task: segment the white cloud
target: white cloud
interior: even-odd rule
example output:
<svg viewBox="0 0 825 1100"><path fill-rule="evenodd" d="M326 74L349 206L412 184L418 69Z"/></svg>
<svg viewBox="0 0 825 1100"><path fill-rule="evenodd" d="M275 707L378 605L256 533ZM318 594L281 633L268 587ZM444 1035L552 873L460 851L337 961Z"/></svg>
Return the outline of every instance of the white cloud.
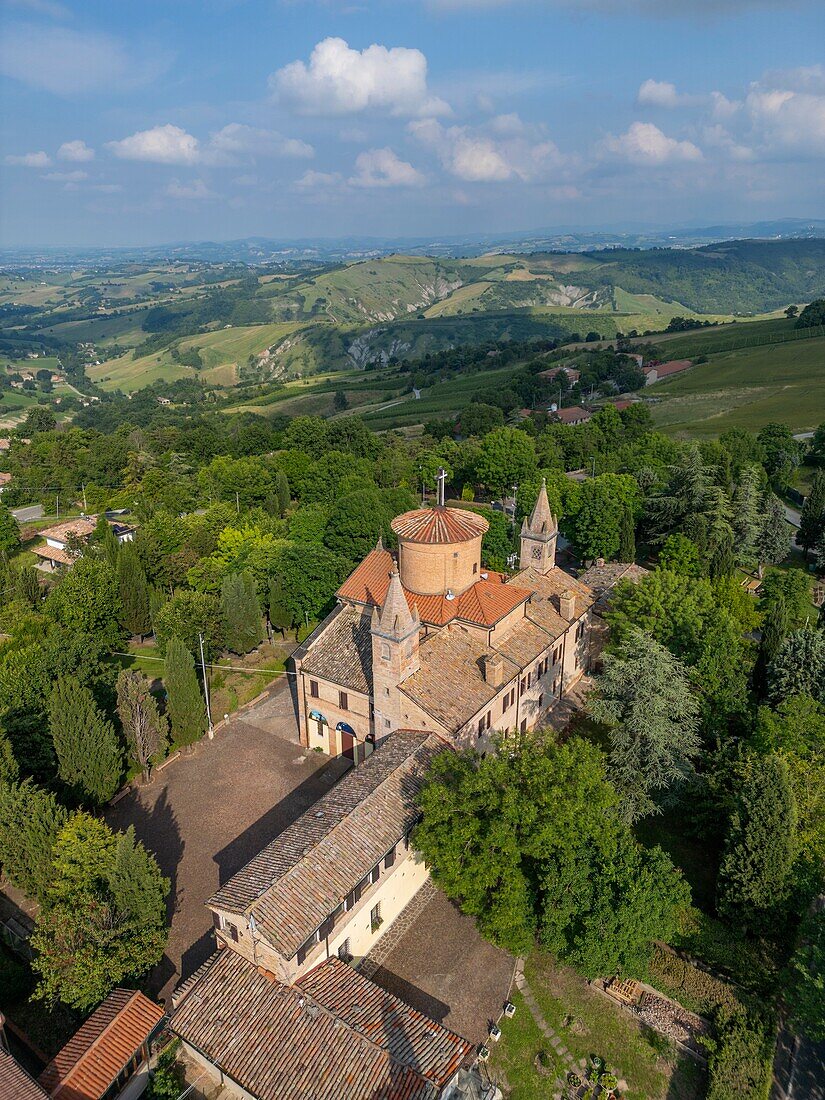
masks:
<svg viewBox="0 0 825 1100"><path fill-rule="evenodd" d="M4 158L4 162L8 165L32 168L44 168L49 166L52 162L48 154L44 151L39 151L18 155L8 155Z"/></svg>
<svg viewBox="0 0 825 1100"><path fill-rule="evenodd" d="M204 154L207 159L219 160L222 154L230 158L244 155L259 156L278 155L294 158L312 158L315 151L311 145L299 139L293 138L286 138L276 131L256 128L238 123L231 123L211 135L208 148Z"/></svg>
<svg viewBox="0 0 825 1100"><path fill-rule="evenodd" d="M637 94L637 101L638 105L666 108L674 108L692 104L693 97L678 93L674 83L646 79L641 85Z"/></svg>
<svg viewBox="0 0 825 1100"><path fill-rule="evenodd" d="M165 194L171 198L187 200L199 200L210 199L218 197L215 192L211 191L203 179L195 179L186 184L174 178L166 187Z"/></svg>
<svg viewBox="0 0 825 1100"><path fill-rule="evenodd" d="M73 140L62 144L59 148L57 154L58 158L74 162L85 162L93 160L95 156L94 150L88 146L81 140Z"/></svg>
<svg viewBox="0 0 825 1100"><path fill-rule="evenodd" d="M697 161L702 159L702 153L696 145L688 141L679 141L669 137L653 124L638 121L633 123L625 133L617 137L612 135L605 139L602 145L603 150L637 164L657 165L675 161Z"/></svg>
<svg viewBox="0 0 825 1100"><path fill-rule="evenodd" d="M825 96L779 88L766 88L759 85L753 85L746 96L745 107L756 136L767 152L786 150L809 156L825 152Z"/></svg>
<svg viewBox="0 0 825 1100"><path fill-rule="evenodd" d="M179 127L167 124L136 133L121 140L108 142L107 147L118 157L122 159L144 161L166 164L193 164L200 158L199 142L196 138Z"/></svg>
<svg viewBox="0 0 825 1100"><path fill-rule="evenodd" d="M327 173L314 170L308 170L296 181L295 186L300 189L312 190L335 186L342 182L342 178L340 174L336 172L332 173Z"/></svg>
<svg viewBox="0 0 825 1100"><path fill-rule="evenodd" d="M435 152L445 169L456 178L469 182L494 182L517 178L528 183L550 167L560 168L565 160L551 141L531 141L522 123L518 133L512 121L518 116L499 116L499 135L503 130L505 137L493 136L485 131L462 126L445 127L434 118L409 123L409 130L416 138ZM501 126L502 117L506 122Z"/></svg>
<svg viewBox="0 0 825 1100"><path fill-rule="evenodd" d="M525 125L517 113L508 113L506 114L500 114L492 118L489 123L490 129L498 134L507 135L519 135L525 132Z"/></svg>
<svg viewBox="0 0 825 1100"><path fill-rule="evenodd" d="M131 43L128 48L119 40L103 33L78 31L71 28L27 23L15 23L5 26L0 44L0 73L32 87L63 95L81 94L103 88L109 94L141 86L152 81L166 69L171 61L171 55L159 49L144 50Z"/></svg>
<svg viewBox="0 0 825 1100"><path fill-rule="evenodd" d="M356 174L347 181L353 186L363 188L388 187L421 187L426 181L425 177L409 163L401 160L391 148L365 150L357 156L355 163Z"/></svg>
<svg viewBox="0 0 825 1100"><path fill-rule="evenodd" d="M448 104L430 94L427 84L427 59L421 51L404 47L386 47L375 43L361 51L350 48L346 40L330 37L318 43L313 49L308 64L300 60L289 63L270 77L270 85L278 98L299 113L310 115L343 115L369 110L382 110L398 116L436 115L449 112Z"/></svg>
<svg viewBox="0 0 825 1100"><path fill-rule="evenodd" d="M109 183L103 183L91 185L91 189L103 193L120 193L123 189L122 185Z"/></svg>
<svg viewBox="0 0 825 1100"><path fill-rule="evenodd" d="M718 123L705 128L702 133L703 144L707 147L719 150L732 160L741 161L751 161L755 159L754 151L749 147L736 141L725 127Z"/></svg>
<svg viewBox="0 0 825 1100"><path fill-rule="evenodd" d="M58 171L47 173L42 178L52 181L67 183L75 183L88 179L88 173L81 170L73 170L64 172Z"/></svg>

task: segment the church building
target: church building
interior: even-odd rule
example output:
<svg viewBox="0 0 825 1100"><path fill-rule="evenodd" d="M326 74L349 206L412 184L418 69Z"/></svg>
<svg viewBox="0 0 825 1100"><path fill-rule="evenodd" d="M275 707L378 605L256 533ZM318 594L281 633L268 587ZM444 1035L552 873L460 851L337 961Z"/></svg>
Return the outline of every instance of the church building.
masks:
<svg viewBox="0 0 825 1100"><path fill-rule="evenodd" d="M488 522L475 511L444 506L442 481L437 506L413 510L393 519L391 526L398 539L397 556L379 543L338 589L336 607L294 654L301 742L307 747L361 762L387 736L399 728L432 732L456 748L488 749L491 732L523 731L536 727L588 669L592 610L596 593L556 565L557 521L551 512L544 483L531 514L521 527L519 572L509 577L482 567L481 549Z"/></svg>

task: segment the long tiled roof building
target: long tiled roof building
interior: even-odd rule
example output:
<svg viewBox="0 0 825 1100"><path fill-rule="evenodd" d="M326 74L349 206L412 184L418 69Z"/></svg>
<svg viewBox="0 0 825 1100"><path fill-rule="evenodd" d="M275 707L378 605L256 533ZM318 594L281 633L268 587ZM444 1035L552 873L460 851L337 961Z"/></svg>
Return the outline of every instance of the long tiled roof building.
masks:
<svg viewBox="0 0 825 1100"><path fill-rule="evenodd" d="M404 513L391 523L398 540L397 555L378 544L339 587L335 609L294 655L298 682L301 735L304 745L361 762L383 738L401 727L433 731L458 746L487 747L491 731L529 730L541 722L588 668L591 612L596 597L590 587L556 565L557 525L543 485L533 510L522 526L519 570L509 577L483 567L480 546L488 525L482 514L441 504Z"/></svg>

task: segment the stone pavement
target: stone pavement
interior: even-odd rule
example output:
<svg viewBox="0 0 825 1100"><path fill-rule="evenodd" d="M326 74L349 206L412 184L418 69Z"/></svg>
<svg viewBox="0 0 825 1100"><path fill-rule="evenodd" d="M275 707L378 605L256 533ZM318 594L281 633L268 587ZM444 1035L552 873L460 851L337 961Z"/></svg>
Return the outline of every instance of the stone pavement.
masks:
<svg viewBox="0 0 825 1100"><path fill-rule="evenodd" d="M369 954L362 959L357 968L364 977L372 979L399 941L416 921L418 917L436 895L437 889L429 878L398 916L388 930L381 938Z"/></svg>
<svg viewBox="0 0 825 1100"><path fill-rule="evenodd" d="M523 972L523 960L519 959L516 967L515 982L538 1028L548 1041L555 1054L565 1067L565 1078L568 1073L576 1073L582 1080L586 1086L592 1088L596 1082L588 1078L588 1059L582 1058L576 1061L563 1043L562 1039L547 1022ZM565 1079L557 1078L555 1082L556 1088L553 1100L560 1100L571 1093ZM628 1087L625 1080L619 1080L618 1087L623 1094ZM619 1074L611 1068L611 1072Z"/></svg>

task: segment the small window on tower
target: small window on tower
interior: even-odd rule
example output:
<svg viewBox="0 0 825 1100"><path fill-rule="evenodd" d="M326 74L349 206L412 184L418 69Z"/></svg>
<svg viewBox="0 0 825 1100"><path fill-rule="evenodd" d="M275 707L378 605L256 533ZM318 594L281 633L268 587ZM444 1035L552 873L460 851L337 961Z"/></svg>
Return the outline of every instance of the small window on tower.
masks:
<svg viewBox="0 0 825 1100"><path fill-rule="evenodd" d="M473 574L476 574L478 571L478 563L474 562L473 565Z"/></svg>
<svg viewBox="0 0 825 1100"><path fill-rule="evenodd" d="M390 659L390 648L387 642L382 642L381 647L381 656L382 660L389 661Z"/></svg>
<svg viewBox="0 0 825 1100"><path fill-rule="evenodd" d="M310 696L314 698L319 698L319 692L318 683L312 679L310 682Z"/></svg>

